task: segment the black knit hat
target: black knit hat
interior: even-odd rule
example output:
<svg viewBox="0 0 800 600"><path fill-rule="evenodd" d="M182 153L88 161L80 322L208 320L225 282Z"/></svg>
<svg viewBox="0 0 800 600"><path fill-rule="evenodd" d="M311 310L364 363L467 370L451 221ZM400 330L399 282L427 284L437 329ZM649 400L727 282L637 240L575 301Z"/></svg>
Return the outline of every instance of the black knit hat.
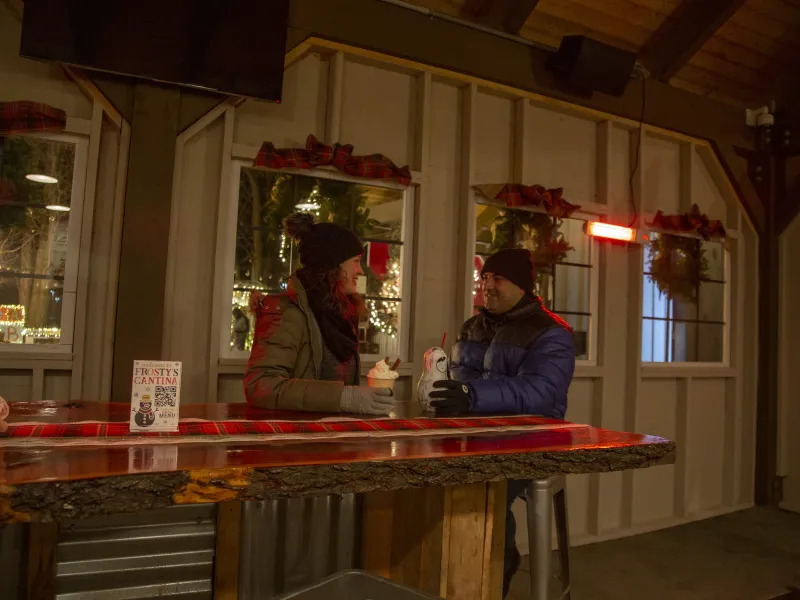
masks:
<svg viewBox="0 0 800 600"><path fill-rule="evenodd" d="M294 213L285 219L285 229L287 234L296 240L301 262L303 267L318 268L327 268L337 266L349 259L362 254L364 250L363 245L358 237L352 231L332 223L315 223L312 215L308 213Z"/></svg>
<svg viewBox="0 0 800 600"><path fill-rule="evenodd" d="M529 294L534 295L535 273L533 258L531 252L525 249L506 249L498 252L489 257L484 264L481 274L490 273L504 277Z"/></svg>

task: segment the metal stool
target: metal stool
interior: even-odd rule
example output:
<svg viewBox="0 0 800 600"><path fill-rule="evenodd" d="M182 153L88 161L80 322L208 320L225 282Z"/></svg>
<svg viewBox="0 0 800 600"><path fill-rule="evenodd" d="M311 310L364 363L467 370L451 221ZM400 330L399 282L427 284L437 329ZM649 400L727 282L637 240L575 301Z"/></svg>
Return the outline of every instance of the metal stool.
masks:
<svg viewBox="0 0 800 600"><path fill-rule="evenodd" d="M528 535L530 556L531 600L549 600L556 598L563 600L570 600L569 543L566 491L566 478L562 476L555 476L550 478L530 481L527 487L527 503ZM557 595L551 595L552 581L552 521L551 500L555 512L557 537L561 571L561 589Z"/></svg>

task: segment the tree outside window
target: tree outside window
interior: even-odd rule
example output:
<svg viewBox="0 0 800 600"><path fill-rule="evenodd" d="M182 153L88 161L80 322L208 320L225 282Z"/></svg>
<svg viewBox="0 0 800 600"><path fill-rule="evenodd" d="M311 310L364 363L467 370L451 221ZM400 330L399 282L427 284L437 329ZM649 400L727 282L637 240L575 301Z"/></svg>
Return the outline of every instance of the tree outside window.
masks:
<svg viewBox="0 0 800 600"><path fill-rule="evenodd" d="M367 355L399 355L400 318L402 301L404 192L399 190L332 179L252 168L241 168L239 185L230 346L232 352L249 352L252 346L254 320L249 311L249 295L255 290L268 294L277 294L285 290L290 276L300 266L297 250L283 230L283 221L290 214L299 210L313 213L317 222L332 222L354 231L366 244L362 264L365 274L359 282L359 290L368 306L368 316L359 324L360 352Z"/></svg>
<svg viewBox="0 0 800 600"><path fill-rule="evenodd" d="M10 136L0 139L0 342L8 344L58 344L60 340L64 279L68 257L67 244L76 150L75 144L36 137Z"/></svg>

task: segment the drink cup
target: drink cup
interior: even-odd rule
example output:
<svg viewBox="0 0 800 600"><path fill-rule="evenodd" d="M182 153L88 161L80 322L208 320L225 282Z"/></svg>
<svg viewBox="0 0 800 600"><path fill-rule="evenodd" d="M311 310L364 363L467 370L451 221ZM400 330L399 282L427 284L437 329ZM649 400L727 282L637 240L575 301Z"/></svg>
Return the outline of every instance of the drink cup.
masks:
<svg viewBox="0 0 800 600"><path fill-rule="evenodd" d="M367 377L368 387L381 388L390 388L393 393L394 385L396 380L392 379L382 379Z"/></svg>

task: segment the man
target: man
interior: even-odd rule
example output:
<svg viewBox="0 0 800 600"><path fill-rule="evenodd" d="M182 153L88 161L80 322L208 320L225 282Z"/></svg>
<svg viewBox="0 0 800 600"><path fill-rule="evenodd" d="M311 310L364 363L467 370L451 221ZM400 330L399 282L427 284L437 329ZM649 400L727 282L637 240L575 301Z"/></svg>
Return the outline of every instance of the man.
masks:
<svg viewBox="0 0 800 600"><path fill-rule="evenodd" d="M574 372L575 354L572 330L565 321L542 306L541 300L534 294L534 267L531 252L521 249L501 250L486 260L481 275L485 308L463 325L459 338L452 351L450 365L450 380L436 382L431 397L437 413L530 414L562 419L566 413L568 389ZM520 556L515 543L516 524L510 508L515 498L524 493L525 481L509 481L504 567L504 582L503 597L507 595L511 579L520 566Z"/></svg>

